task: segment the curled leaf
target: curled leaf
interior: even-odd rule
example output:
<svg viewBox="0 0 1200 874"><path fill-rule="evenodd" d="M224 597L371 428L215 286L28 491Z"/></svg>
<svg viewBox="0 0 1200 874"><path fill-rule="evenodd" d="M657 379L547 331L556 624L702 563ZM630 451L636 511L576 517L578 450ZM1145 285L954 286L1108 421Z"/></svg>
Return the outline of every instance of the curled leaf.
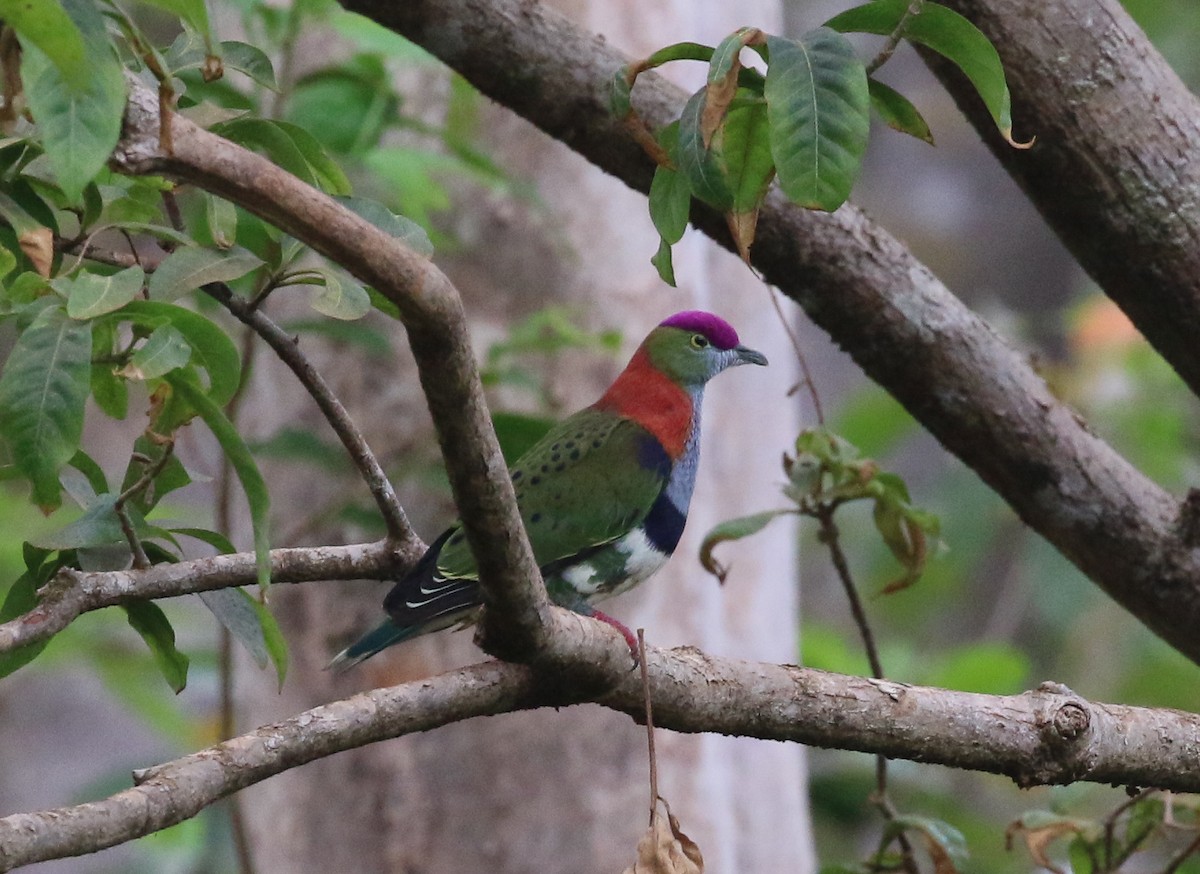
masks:
<svg viewBox="0 0 1200 874"><path fill-rule="evenodd" d="M678 819L671 814L668 806L666 818L660 815L657 809L653 812L651 824L637 845L638 859L634 865L624 870L623 874L704 874L703 856L697 844L681 830Z"/></svg>
<svg viewBox="0 0 1200 874"><path fill-rule="evenodd" d="M766 511L725 521L711 529L705 537L701 545L699 558L703 567L723 584L729 572L729 568L717 561L713 555L714 548L722 542L742 539L758 532L777 517L793 513L791 509Z"/></svg>

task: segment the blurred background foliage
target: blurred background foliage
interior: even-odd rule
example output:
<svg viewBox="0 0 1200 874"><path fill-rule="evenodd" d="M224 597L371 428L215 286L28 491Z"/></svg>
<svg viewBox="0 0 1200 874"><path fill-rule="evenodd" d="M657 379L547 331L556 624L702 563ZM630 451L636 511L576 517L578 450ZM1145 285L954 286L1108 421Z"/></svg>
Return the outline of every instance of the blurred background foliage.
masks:
<svg viewBox="0 0 1200 874"><path fill-rule="evenodd" d="M1200 710L1195 668L1113 604L1020 520L967 469L938 448L894 400L856 374L843 356L818 350L818 381L833 429L906 478L915 502L940 516L943 546L915 587L866 602L889 679L997 694L1016 693L1051 678L1092 699ZM281 89L276 93L236 75L211 83L186 77L187 102L248 109L292 122L314 134L344 169L355 189L422 223L439 249L470 246L438 218L464 196L529 199L529 187L487 159L487 134L474 123L479 96L415 46L325 0L299 0L290 6L241 0L211 5L218 34L258 44L272 57ZM893 136L868 166L855 194L967 298L1028 351L1057 392L1077 407L1099 433L1163 486L1180 494L1194 482L1199 403L1059 249L1049 243L1051 267L1016 284L993 262L983 283L965 262L981 243L978 225L964 224L976 239L948 240L922 222L921 209L955 196L954 150L962 144L972 173L1011 188L952 108L943 104L945 141L937 152ZM127 784L129 770L212 743L218 736L220 700L214 622L187 600L164 604L193 663L189 687L180 697L170 697L147 651L121 618L92 613L58 636L35 665L8 680L0 704L0 748L13 749L18 736L32 758L37 719L54 718L55 696L31 695L39 676L53 675L60 695L83 694L114 715L111 732L140 739L95 755L93 774L51 775L32 786L12 762L0 765L4 813L97 797ZM1036 868L1023 849L1004 850L1006 825L1032 809L1081 818L1102 818L1126 799L1123 790L1088 786L1021 791L1004 779L909 763L892 765L892 793L899 809L945 820L964 833L971 857L963 870L991 874ZM611 355L620 337L582 333L565 310L551 308L492 341L483 360L505 452L518 452L561 412L543 376L566 349ZM881 825L868 801L875 780L872 756L813 750L811 794L822 862L849 865L874 849ZM803 664L863 675L868 665L825 551L810 524L802 529ZM216 810L120 850L37 870L155 872L233 871L226 815ZM1200 5L1161 0L1124 0L1127 7L1193 89L1200 83ZM257 455L299 475L354 476L331 440L286 427L255 444ZM849 510L838 515L844 543L863 593L877 593L895 574L895 562L873 531L868 513ZM0 591L23 571L19 542L64 522L29 515L26 501L0 483ZM393 331L377 314L362 322L295 322L292 330L324 329L328 339L370 362L391 356ZM369 537L382 533L371 506L354 497L325 511ZM408 456L389 456L396 478L438 483L434 454ZM1027 209L1012 234L1040 242L1051 233ZM155 10L129 3L155 37L169 45L175 34L154 29ZM255 218L239 213L239 243L252 245ZM933 170L898 174L897 162L916 160ZM793 0L794 19L811 28L812 12ZM1126 870L1162 870L1161 855ZM34 710L15 718L12 710L30 694ZM897 188L897 177L910 175L922 191ZM1065 862L1070 834L1049 855ZM993 200L981 196L970 208L985 213ZM926 76L911 57L904 75ZM181 518L204 511L193 505L179 506ZM312 46L320 46L321 65L307 61ZM1191 861L1178 871L1200 872Z"/></svg>

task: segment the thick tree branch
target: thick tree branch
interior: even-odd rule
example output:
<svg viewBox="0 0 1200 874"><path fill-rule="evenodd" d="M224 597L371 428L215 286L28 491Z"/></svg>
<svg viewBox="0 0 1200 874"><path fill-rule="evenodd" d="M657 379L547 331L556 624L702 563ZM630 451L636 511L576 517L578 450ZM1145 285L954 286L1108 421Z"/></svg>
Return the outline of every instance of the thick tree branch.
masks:
<svg viewBox="0 0 1200 874"><path fill-rule="evenodd" d="M1200 161L1200 104L1116 0L1005 0L945 0L945 4L969 18L994 42L1001 56L1013 95L1013 115L1019 137L1037 136L1036 146L1026 152L1010 149L996 134L994 124L957 70L930 57L931 65L1002 163L1093 279L1110 295L1196 394L1200 394L1200 358L1194 351L1200 332Z"/></svg>
<svg viewBox="0 0 1200 874"><path fill-rule="evenodd" d="M165 598L223 588L254 585L257 579L254 553L237 553L131 570L86 573L68 569L61 570L39 593L39 604L29 613L0 624L0 653L51 638L83 613L135 600ZM425 548L416 540L401 546L385 541L369 544L271 550L271 579L278 583L297 583L324 580L391 579L413 566Z"/></svg>
<svg viewBox="0 0 1200 874"><path fill-rule="evenodd" d="M849 749L1002 774L1025 786L1079 781L1200 791L1200 716L1180 712L1090 703L1063 687L1047 684L1023 695L1001 697L934 689L792 667L711 658L690 647L667 651L651 649L646 656L658 726L684 732L707 731ZM364 693L308 711L174 761L135 773L135 786L102 800L43 812L15 814L0 819L0 870L38 861L91 852L174 825L229 794L291 768L334 753L482 715L577 703L579 696L546 684L547 676L513 664L488 662L417 682ZM644 719L641 676L628 671L601 703ZM609 642L595 638L595 654L602 658Z"/></svg>
<svg viewBox="0 0 1200 874"><path fill-rule="evenodd" d="M978 472L1022 517L1127 609L1191 659L1200 662L1200 555L1176 529L1179 504L1090 431L1080 417L1051 394L1041 377L993 329L952 295L902 244L850 206L826 215L792 207L775 191L764 208L753 253L754 264L846 349L869 375L897 397L943 444ZM553 9L520 0L410 0L402 5L369 0L343 0L345 7L365 14L431 50L493 99L513 109L639 191L648 191L653 165L610 114L607 83L626 59L599 37L581 31ZM650 73L639 78L635 96L639 114L657 127L678 116L685 94ZM707 209L694 209L693 220L707 233L729 246L724 220Z"/></svg>
<svg viewBox="0 0 1200 874"><path fill-rule="evenodd" d="M133 174L162 174L200 186L248 209L346 268L397 305L407 331L456 501L484 586L488 640L498 653L520 661L546 649L555 622L543 587L529 583L540 578L516 509L514 491L490 421L466 327L460 297L447 278L427 259L262 157L202 129L181 116L169 115L171 151L161 148L159 104L157 96L133 79L123 132L111 162L120 171Z"/></svg>

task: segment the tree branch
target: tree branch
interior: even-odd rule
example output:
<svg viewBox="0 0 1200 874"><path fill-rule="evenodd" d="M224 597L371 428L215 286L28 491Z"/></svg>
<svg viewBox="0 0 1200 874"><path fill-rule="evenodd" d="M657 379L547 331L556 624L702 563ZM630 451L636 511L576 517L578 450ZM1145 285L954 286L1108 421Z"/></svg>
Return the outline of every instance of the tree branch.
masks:
<svg viewBox="0 0 1200 874"><path fill-rule="evenodd" d="M169 115L171 151L164 151L160 143L160 117L157 96L130 77L130 94L122 134L111 163L117 170L132 174L162 174L198 185L243 207L329 257L396 304L407 331L456 502L483 584L487 638L493 651L517 661L544 651L563 624L555 621L543 586L533 584L540 576L517 512L513 487L493 430L466 328L461 299L449 280L426 258L264 158L202 129L179 115Z"/></svg>
<svg viewBox="0 0 1200 874"><path fill-rule="evenodd" d="M902 244L851 206L830 215L803 210L787 203L776 189L761 214L752 261L765 277L800 305L871 376L904 404L947 448L966 462L1032 526L1130 612L1191 659L1200 662L1200 555L1177 530L1178 503L1089 430L1078 414L1055 398L1026 361L987 324L952 295ZM648 191L654 165L610 113L608 89L612 74L628 60L597 36L582 32L554 9L520 0L410 0L402 5L371 0L342 0L345 7L364 14L429 49L492 98L509 107L638 190ZM640 116L657 127L677 117L686 95L654 74L640 76L634 96ZM693 208L695 225L731 249L724 219L706 208Z"/></svg>
<svg viewBox="0 0 1200 874"><path fill-rule="evenodd" d="M953 66L924 56L997 157L1092 278L1106 291L1196 394L1200 394L1200 357L1195 354L1196 337L1200 336L1200 164L1194 158L1200 147L1200 104L1116 0L1007 0L945 0L945 4L967 17L989 37L999 51L1013 95L1013 116L1021 137L1037 136L1035 147L1019 152L1004 144L978 98Z"/></svg>
<svg viewBox="0 0 1200 874"><path fill-rule="evenodd" d="M260 310L250 306L249 302L237 296L223 283L211 283L202 289L266 342L292 372L313 400L342 443L354 466L362 475L385 523L389 539L398 543L412 541L415 548L417 542L406 515L384 470L345 408L313 365L300 350L297 341Z"/></svg>
<svg viewBox="0 0 1200 874"><path fill-rule="evenodd" d="M40 592L38 605L26 614L0 624L0 654L26 645L49 639L83 613L135 600L164 598L237 586L254 585L257 581L254 553L237 553L169 564L163 563L144 569L87 573L68 569L61 570ZM373 579L392 579L415 564L425 548L419 541L399 546L388 541L369 544L271 550L271 579L278 583L296 583L322 580Z"/></svg>
<svg viewBox="0 0 1200 874"><path fill-rule="evenodd" d="M1200 792L1200 716L1172 711L1089 703L1064 687L1048 684L1018 696L993 696L933 689L794 667L711 658L690 647L668 651L651 649L646 656L657 726L683 732L715 732L855 750L1007 775L1023 786L1086 781ZM476 716L576 703L579 697L521 665L487 662L416 682L364 693L331 703L134 775L137 785L97 802L0 818L0 869L95 851L176 824L231 793L312 760L374 742L426 730ZM625 670L618 684L601 702L641 720L646 712L641 676ZM601 657L609 642L597 636L596 653Z"/></svg>

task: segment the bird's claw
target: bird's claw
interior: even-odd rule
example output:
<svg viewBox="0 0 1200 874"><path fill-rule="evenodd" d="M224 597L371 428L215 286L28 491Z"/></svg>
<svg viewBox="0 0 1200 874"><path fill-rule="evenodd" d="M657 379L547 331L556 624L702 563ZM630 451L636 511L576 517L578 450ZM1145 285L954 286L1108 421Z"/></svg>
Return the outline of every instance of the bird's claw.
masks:
<svg viewBox="0 0 1200 874"><path fill-rule="evenodd" d="M640 650L638 640L630 629L620 621L599 610L592 610L592 617L609 625L621 633L629 648L633 663L632 670L640 667Z"/></svg>

